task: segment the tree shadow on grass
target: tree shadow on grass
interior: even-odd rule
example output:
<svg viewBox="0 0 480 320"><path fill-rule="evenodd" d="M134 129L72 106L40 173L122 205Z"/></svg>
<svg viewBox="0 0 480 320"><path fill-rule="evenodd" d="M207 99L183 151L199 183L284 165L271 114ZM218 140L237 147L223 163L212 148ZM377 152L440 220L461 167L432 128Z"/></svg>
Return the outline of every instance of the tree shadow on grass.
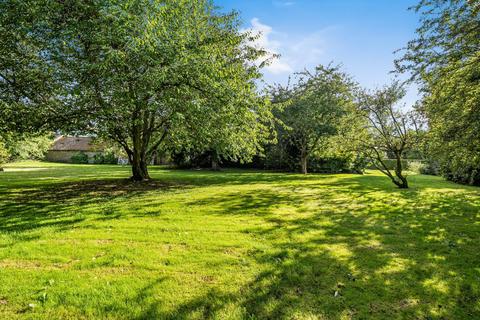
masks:
<svg viewBox="0 0 480 320"><path fill-rule="evenodd" d="M202 200L200 204L218 208L213 214L259 216L267 223L260 226L246 228L245 232L272 245L268 250L257 250L252 256L262 270L253 281L241 289L237 297L227 299L241 301L246 316L262 319L286 319L306 317L351 318L473 319L480 318L480 283L478 246L480 199L477 189L464 193L456 193L457 186L447 184L439 186L438 194L423 192L424 184L407 191L384 188L382 177L351 177L349 184L321 183L316 188L312 185L248 191L237 197L233 193ZM280 210L284 206L297 208L294 214ZM347 193L352 202L347 204L338 201ZM189 310L187 304L178 308L183 314ZM217 300L225 300L220 295Z"/></svg>
<svg viewBox="0 0 480 320"><path fill-rule="evenodd" d="M181 188L186 188L190 186L180 183L154 180L142 183L135 183L125 179L111 179L107 180L87 180L78 182L52 183L25 189L11 189L0 193L0 232L23 232L46 227L54 227L61 231L66 229L87 219L88 215L77 212L81 209L91 206L97 206L117 198L126 199L133 198L148 192L166 192ZM119 219L120 215L115 213L113 206L102 211L97 219L102 220Z"/></svg>
<svg viewBox="0 0 480 320"><path fill-rule="evenodd" d="M246 259L259 268L256 276L234 292L226 292L216 284L210 284L203 294L169 308L155 298L155 290L162 290L162 281L155 281L141 289L129 303L142 306L138 319L154 319L227 318L230 306L235 304L237 317L264 319L320 318L401 319L480 319L479 256L478 247L480 196L467 192L455 192L455 185L440 183L434 192L424 193L428 186L420 181L410 190L397 190L385 177L371 176L354 176L330 181L321 176L291 176L295 184L284 183L280 176L250 179L236 173L220 178L193 180L189 177L180 180L186 186L208 186L232 182L232 184L269 184L269 188L254 187L241 193L229 191L191 202L187 205L215 208L206 215L236 216L247 217L263 222L246 227L243 231L260 244L238 259ZM0 231L22 231L50 225L67 228L78 222L69 210L80 204L86 205L117 197L130 197L154 190L169 190L180 186L157 186L135 189L129 185L112 188L110 180L101 185L59 184L62 204L52 204L51 190L41 187L38 194L26 191L1 204ZM128 313L128 305L118 311ZM26 215L16 219L18 212ZM243 272L239 269L231 272Z"/></svg>

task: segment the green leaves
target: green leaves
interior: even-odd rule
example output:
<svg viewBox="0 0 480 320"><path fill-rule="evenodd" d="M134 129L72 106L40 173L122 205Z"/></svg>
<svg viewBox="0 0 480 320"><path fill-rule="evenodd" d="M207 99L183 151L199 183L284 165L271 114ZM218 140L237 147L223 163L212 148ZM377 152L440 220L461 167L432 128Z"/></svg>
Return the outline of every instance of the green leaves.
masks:
<svg viewBox="0 0 480 320"><path fill-rule="evenodd" d="M478 1L458 0L438 0L432 1L422 0L414 9L421 14L421 24L417 31L417 38L409 42L402 58L396 61L398 71L411 73L413 79L419 83L424 94L420 108L428 120L430 128L428 146L430 158L434 158L442 164L444 176L455 181L480 185L480 163L478 159L480 140L480 122L479 115L480 79L479 72L480 56L479 52L480 44L480 7Z"/></svg>
<svg viewBox="0 0 480 320"><path fill-rule="evenodd" d="M309 155L321 147L323 141L337 132L338 125L340 120L353 100L353 92L355 85L348 75L342 72L339 67L330 65L326 66L318 65L313 74L306 70L296 74L297 82L292 88L279 86L273 89L273 102L280 105L277 114L283 126L279 128L280 142L287 149L293 146L298 157L303 158L304 165Z"/></svg>
<svg viewBox="0 0 480 320"><path fill-rule="evenodd" d="M246 128L260 128L261 118L268 117L269 112L263 100L259 98L254 81L261 75L254 62L265 54L264 50L251 47L247 43L248 34L240 32L238 14L234 12L225 14L218 11L211 0L190 1L132 0L67 1L31 0L27 6L23 1L8 0L0 2L0 47L0 88L2 108L0 128L17 128L19 115L27 115L41 123L32 122L31 129L47 124L52 128L70 132L92 134L118 142L126 151L130 158L141 157L141 162L146 163L151 152L171 141L173 136L192 137L201 145L217 134L219 128L223 128L222 137L234 127L236 139L240 139L237 133ZM174 143L192 144L192 139L188 138ZM246 132L255 136L265 128ZM236 120L242 125L237 127Z"/></svg>

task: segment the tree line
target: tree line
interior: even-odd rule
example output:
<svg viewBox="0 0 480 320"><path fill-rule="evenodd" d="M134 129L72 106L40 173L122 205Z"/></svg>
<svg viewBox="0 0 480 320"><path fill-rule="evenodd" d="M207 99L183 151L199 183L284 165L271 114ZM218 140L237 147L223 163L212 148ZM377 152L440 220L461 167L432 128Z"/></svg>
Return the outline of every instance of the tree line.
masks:
<svg viewBox="0 0 480 320"><path fill-rule="evenodd" d="M275 56L253 44L258 35L241 29L241 21L238 12L224 13L209 0L192 1L184 0L161 1L141 0L60 1L48 0L5 0L0 2L0 135L3 140L12 135L55 130L73 134L91 134L121 146L132 167L132 179L138 181L149 180L148 165L155 154L168 153L179 163L191 163L203 158L208 160L215 170L224 162L243 163L260 160L264 166L307 173L311 167L319 168L326 158L336 162L337 169L347 172L362 172L367 164L374 165L401 188L408 188L404 159L413 153L424 159L424 165L454 181L480 185L479 59L479 6L475 1L449 0L422 1L413 9L421 14L421 24L417 32L418 38L408 43L401 58L396 61L397 73L408 73L422 90L422 98L414 108L402 109L401 100L405 94L405 85L397 81L372 91L363 89L339 66L331 64L295 73L287 86L260 87L261 71Z"/></svg>

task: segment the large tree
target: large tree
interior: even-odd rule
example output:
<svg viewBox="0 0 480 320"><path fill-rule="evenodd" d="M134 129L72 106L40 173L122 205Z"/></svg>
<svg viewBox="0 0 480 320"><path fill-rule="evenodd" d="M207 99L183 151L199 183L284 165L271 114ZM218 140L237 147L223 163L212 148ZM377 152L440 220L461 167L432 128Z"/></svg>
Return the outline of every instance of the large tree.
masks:
<svg viewBox="0 0 480 320"><path fill-rule="evenodd" d="M396 61L398 71L412 74L412 80L417 81L423 93L421 110L428 120L431 156L440 162L443 174L449 179L459 182L480 185L480 65L480 2L473 0L424 0L412 8L422 16L416 39L409 42L402 57Z"/></svg>
<svg viewBox="0 0 480 320"><path fill-rule="evenodd" d="M72 71L73 85L78 94L74 95L70 105L81 110L81 114L86 115L84 123L87 130L116 141L124 148L132 165L134 181L148 179L147 163L151 154L157 149L167 136L188 130L199 138L209 133L208 119L219 113L244 113L239 111L253 107L249 103L256 94L256 88L253 80L259 77L257 67L247 63L257 60L262 52L247 46L246 41L250 35L238 32L238 21L235 14L221 14L216 12L210 1L149 1L134 0L120 2L106 1L100 5L72 5L68 13L70 22L65 29L69 40L64 51L74 57L71 64L65 59ZM232 106L231 101L243 101ZM217 120L226 121L228 116Z"/></svg>
<svg viewBox="0 0 480 320"><path fill-rule="evenodd" d="M210 118L218 114L228 115L216 121L228 121L233 113L240 117L248 114L250 120L255 121L255 110L263 108L257 92L255 81L261 76L256 62L266 55L264 51L251 47L248 42L256 36L246 32L240 32L240 23L235 12L225 14L218 11L210 0L191 1L187 0L101 0L97 1L81 0L50 1L46 0L33 0L24 5L21 1L7 0L1 3L9 9L2 20L7 21L20 30L27 47L32 47L32 62L42 76L54 79L62 91L55 90L52 101L38 101L36 109L42 110L43 121L67 132L87 133L115 141L123 147L132 165L133 180L141 181L149 178L147 165L153 153L159 149L166 138L179 135L187 130L201 139L212 130ZM17 23L15 17L17 13L30 8L38 8ZM21 53L15 53L13 69L22 62ZM19 116L21 108L11 107L11 115ZM31 98L19 98L23 105ZM26 74L27 80L35 76ZM253 116L244 111L253 111Z"/></svg>
<svg viewBox="0 0 480 320"><path fill-rule="evenodd" d="M283 105L277 115L283 124L279 131L280 143L292 145L297 151L300 171L305 174L308 172L308 159L312 153L321 147L321 143L326 138L336 133L336 129L340 119L344 114L347 107L353 100L353 92L354 84L350 77L341 71L339 67L330 65L326 66L318 65L313 73L306 70L296 74L297 82L291 87L278 86L274 88L273 97L274 103Z"/></svg>

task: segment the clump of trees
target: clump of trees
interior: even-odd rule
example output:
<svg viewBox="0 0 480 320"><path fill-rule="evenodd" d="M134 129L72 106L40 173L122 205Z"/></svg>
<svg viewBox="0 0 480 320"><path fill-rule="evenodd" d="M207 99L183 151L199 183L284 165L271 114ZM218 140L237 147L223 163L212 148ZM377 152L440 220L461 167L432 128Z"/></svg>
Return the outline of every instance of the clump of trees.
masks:
<svg viewBox="0 0 480 320"><path fill-rule="evenodd" d="M421 24L417 31L417 38L409 42L402 57L395 62L399 72L411 74L413 80L420 86L423 96L419 109L425 117L428 123L427 144L427 157L430 161L439 163L441 172L446 178L457 182L475 185L480 185L480 70L480 27L480 5L479 1L463 0L422 0L412 9L421 15Z"/></svg>
<svg viewBox="0 0 480 320"><path fill-rule="evenodd" d="M270 158L277 158L281 162L295 161L295 168L306 175L309 164L335 160L341 164L338 171L356 172L361 173L367 164L372 165L390 178L392 182L400 188L408 188L408 182L405 173L405 158L419 147L422 128L422 122L418 113L413 110L407 112L401 109L399 104L405 93L404 87L398 82L374 91L363 90L346 74L341 71L338 66L318 66L313 74L307 71L297 74L298 82L291 87L275 86L273 93L273 102L280 106L275 113L280 122L277 127L279 144L270 148ZM393 166L387 162L386 158L394 158Z"/></svg>
<svg viewBox="0 0 480 320"><path fill-rule="evenodd" d="M264 157L263 165L272 168L298 170L302 172L319 171L329 161L337 171L361 172L367 161L376 166L401 188L408 188L403 160L410 154L421 152L431 168L438 163L442 174L452 181L480 185L480 54L480 6L477 0L422 0L413 9L422 15L417 38L408 43L403 56L395 62L398 72L411 74L411 79L420 85L423 97L415 110L407 112L398 107L405 90L398 83L370 92L360 90L357 84L337 66L318 66L313 72L305 71L295 74L293 86L276 86L267 94L257 88L261 68L272 58L266 51L251 44L259 36L242 30L237 12L221 13L211 0L157 0L93 1L0 0L0 137L0 162L16 156L40 157L41 152L32 152L33 145L44 145L39 137L13 147L5 137L18 137L60 130L65 133L90 134L107 141L114 142L123 149L132 167L132 179L138 181L149 180L148 165L157 154L170 154L177 159L208 159L212 169L219 169L222 162L247 162ZM393 168L385 162L385 158L394 158ZM427 127L421 128L421 118L426 119Z"/></svg>

